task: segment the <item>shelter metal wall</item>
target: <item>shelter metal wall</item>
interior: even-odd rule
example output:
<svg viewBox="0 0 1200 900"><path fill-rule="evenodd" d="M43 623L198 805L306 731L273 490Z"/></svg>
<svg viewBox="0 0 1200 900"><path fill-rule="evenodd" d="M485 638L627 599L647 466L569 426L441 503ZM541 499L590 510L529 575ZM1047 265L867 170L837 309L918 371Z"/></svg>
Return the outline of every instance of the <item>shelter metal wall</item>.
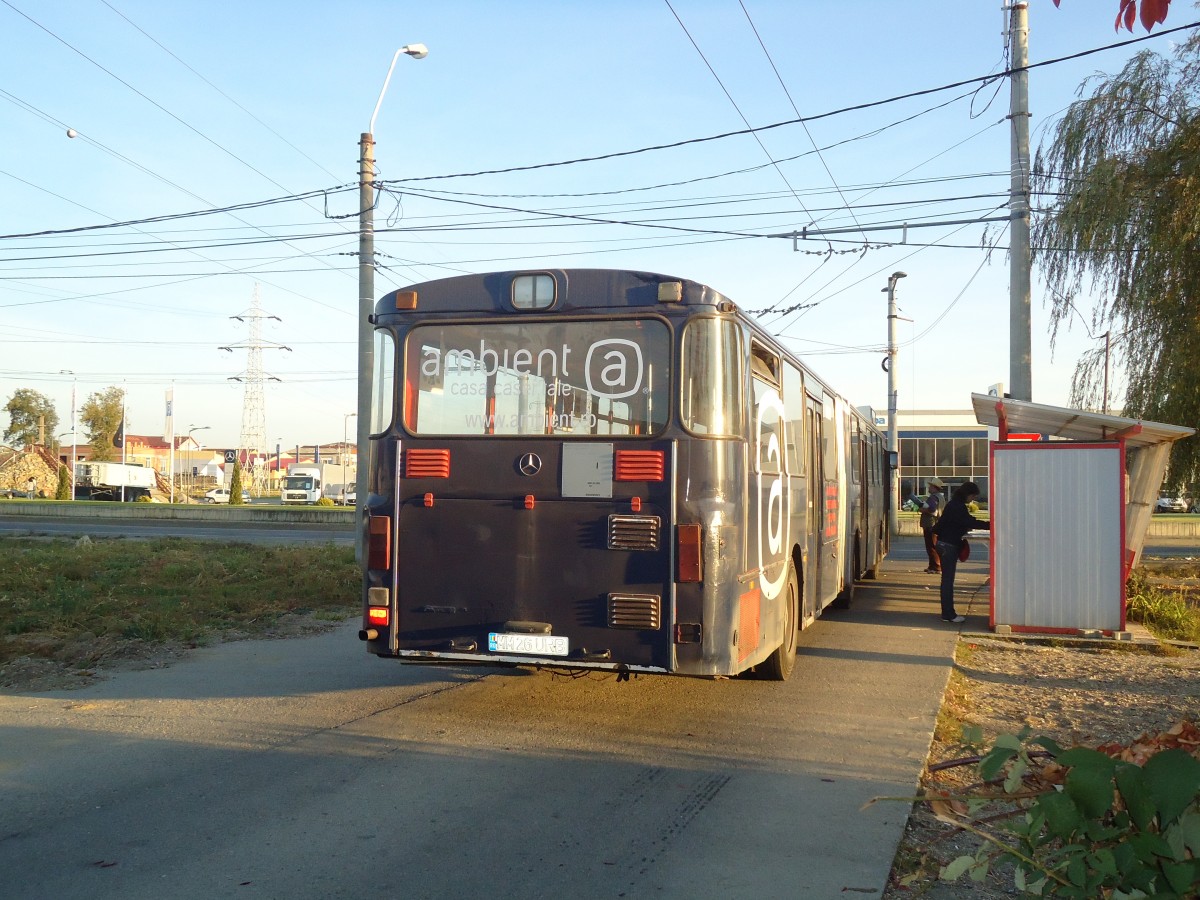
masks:
<svg viewBox="0 0 1200 900"><path fill-rule="evenodd" d="M1071 631L1079 629L1120 630L1124 627L1122 562L1123 550L1123 464L1121 448L1116 444L998 443L992 446L992 625Z"/></svg>

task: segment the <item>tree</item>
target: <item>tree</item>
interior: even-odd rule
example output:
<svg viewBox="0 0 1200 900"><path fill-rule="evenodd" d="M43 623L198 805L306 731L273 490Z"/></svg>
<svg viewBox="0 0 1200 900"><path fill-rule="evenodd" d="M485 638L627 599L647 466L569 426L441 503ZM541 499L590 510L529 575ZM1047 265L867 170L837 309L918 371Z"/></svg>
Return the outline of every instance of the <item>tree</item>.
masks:
<svg viewBox="0 0 1200 900"><path fill-rule="evenodd" d="M59 467L58 476L54 499L59 500L68 500L72 499L71 492L71 477L68 469L66 465Z"/></svg>
<svg viewBox="0 0 1200 900"><path fill-rule="evenodd" d="M1115 358L1124 373L1124 414L1151 420L1195 426L1200 418L1200 268L1200 37L1195 33L1169 59L1147 51L1132 58L1118 75L1090 78L1034 158L1034 193L1050 202L1033 224L1034 257L1052 294L1052 344L1065 320L1078 313L1075 300L1090 291L1092 333L1117 335ZM1094 353L1080 361L1072 388L1072 404L1094 406L1106 373L1103 362ZM1170 470L1172 483L1182 485L1200 476L1200 445L1195 435L1174 445Z"/></svg>
<svg viewBox="0 0 1200 900"><path fill-rule="evenodd" d="M1140 19L1143 26L1148 32L1152 30L1153 25L1164 23L1171 0L1141 0ZM1115 25L1115 30L1125 27L1128 31L1133 31L1133 23L1138 17L1138 0L1119 0L1119 7ZM1053 0L1057 8L1060 4L1060 0Z"/></svg>
<svg viewBox="0 0 1200 900"><path fill-rule="evenodd" d="M3 434L4 441L18 447L42 443L52 450L56 450L59 419L52 402L41 393L30 389L21 388L16 390L6 406L10 419L10 424Z"/></svg>
<svg viewBox="0 0 1200 900"><path fill-rule="evenodd" d="M114 458L114 439L120 430L123 438L123 419L125 395L124 389L113 386L103 391L91 394L80 409L79 420L85 429L91 448L91 459L98 461L108 461Z"/></svg>
<svg viewBox="0 0 1200 900"><path fill-rule="evenodd" d="M242 472L239 461L235 459L233 470L231 477L229 503L231 505L243 505L242 493L243 489L242 480Z"/></svg>

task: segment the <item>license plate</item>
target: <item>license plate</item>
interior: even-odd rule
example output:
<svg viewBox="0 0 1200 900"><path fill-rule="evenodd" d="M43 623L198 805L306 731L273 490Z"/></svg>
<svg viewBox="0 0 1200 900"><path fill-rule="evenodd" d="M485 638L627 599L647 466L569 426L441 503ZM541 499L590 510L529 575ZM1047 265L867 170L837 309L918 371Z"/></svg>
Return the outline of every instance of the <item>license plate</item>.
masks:
<svg viewBox="0 0 1200 900"><path fill-rule="evenodd" d="M540 634L498 633L489 633L489 651L494 652L527 655L541 655L566 656L569 652L569 642L568 637Z"/></svg>

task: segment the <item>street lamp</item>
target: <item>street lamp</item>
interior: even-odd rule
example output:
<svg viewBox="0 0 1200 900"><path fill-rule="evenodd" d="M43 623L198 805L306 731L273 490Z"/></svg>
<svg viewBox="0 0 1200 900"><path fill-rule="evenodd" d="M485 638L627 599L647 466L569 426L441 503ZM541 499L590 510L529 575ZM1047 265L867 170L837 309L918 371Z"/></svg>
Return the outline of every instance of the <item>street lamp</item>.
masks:
<svg viewBox="0 0 1200 900"><path fill-rule="evenodd" d="M75 500L75 470L77 453L76 420L76 398L77 376L73 371L62 369L59 374L71 374L73 379L72 384L71 407L72 423L72 452L70 466L71 500Z"/></svg>
<svg viewBox="0 0 1200 900"><path fill-rule="evenodd" d="M188 501L190 502L192 493L194 493L194 468L192 464L193 460L193 445L197 443L192 436L195 431L202 430L209 430L211 426L189 426L188 431L189 444L188 453L189 484Z"/></svg>
<svg viewBox="0 0 1200 900"><path fill-rule="evenodd" d="M356 441L359 464L356 477L356 506L358 518L355 543L356 559L361 562L364 556L364 525L362 514L365 507L367 488L367 465L362 461L369 460L370 406L373 367L373 330L370 320L374 306L374 250L373 227L374 191L374 125L398 57L403 53L415 59L423 59L429 53L426 45L417 43L401 47L394 55L369 123L369 130L360 136L360 209L358 337L359 358Z"/></svg>
<svg viewBox="0 0 1200 900"><path fill-rule="evenodd" d="M343 444L342 445L342 457L341 461L344 468L345 464L346 466L348 453L348 431L347 427L349 418L357 416L357 411L344 414Z"/></svg>
<svg viewBox="0 0 1200 900"><path fill-rule="evenodd" d="M897 311L895 297L896 285L899 279L906 277L906 272L896 271L889 276L886 291L888 295L888 345L886 366L888 375L888 441L887 445L889 461L889 534L894 535L898 534L898 493L899 469L897 421L896 356L896 331Z"/></svg>

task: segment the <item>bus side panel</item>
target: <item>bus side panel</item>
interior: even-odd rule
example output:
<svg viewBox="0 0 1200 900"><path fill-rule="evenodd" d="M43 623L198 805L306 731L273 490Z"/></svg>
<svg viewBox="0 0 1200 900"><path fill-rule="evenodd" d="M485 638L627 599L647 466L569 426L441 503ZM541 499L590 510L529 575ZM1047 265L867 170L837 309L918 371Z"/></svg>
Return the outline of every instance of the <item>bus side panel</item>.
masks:
<svg viewBox="0 0 1200 900"><path fill-rule="evenodd" d="M764 546L765 582L759 570L759 534L765 542L768 529L791 531L802 519L802 509L774 526L765 519L772 491L777 499L771 507L776 514L787 507L778 501L789 494L784 476L772 476L779 484L758 486L747 442L727 440L682 440L679 445L677 521L681 524L696 523L702 526L702 579L699 584L683 582L676 585L675 621L682 634L694 634L698 625L701 642L681 641L675 647L677 671L683 674L729 677L764 661L783 640L785 591L778 589L787 573L787 551L795 537L783 534L779 553L772 553Z"/></svg>

